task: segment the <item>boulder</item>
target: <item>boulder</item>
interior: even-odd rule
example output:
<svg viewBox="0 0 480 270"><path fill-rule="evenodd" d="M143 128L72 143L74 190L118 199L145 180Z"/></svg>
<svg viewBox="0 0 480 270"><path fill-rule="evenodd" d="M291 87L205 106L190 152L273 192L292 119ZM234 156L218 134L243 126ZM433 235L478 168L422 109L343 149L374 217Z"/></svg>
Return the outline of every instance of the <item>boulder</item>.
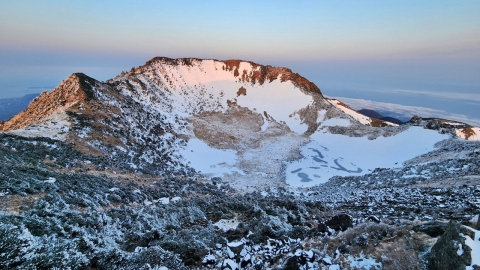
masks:
<svg viewBox="0 0 480 270"><path fill-rule="evenodd" d="M340 214L333 217L324 224L333 229L337 231L338 230L345 231L347 228L352 227L353 227L353 217L347 214Z"/></svg>
<svg viewBox="0 0 480 270"><path fill-rule="evenodd" d="M471 248L465 244L464 238L460 235L461 231L460 225L456 222L450 221L444 233L432 248L430 253L428 256L428 269L433 270L445 269L446 270L464 270L467 265L471 265Z"/></svg>
<svg viewBox="0 0 480 270"><path fill-rule="evenodd" d="M444 234L448 226L448 224L435 221L434 221L432 222L431 222L420 225L414 227L413 230L417 232L422 232L427 234L432 237L436 237L440 236Z"/></svg>

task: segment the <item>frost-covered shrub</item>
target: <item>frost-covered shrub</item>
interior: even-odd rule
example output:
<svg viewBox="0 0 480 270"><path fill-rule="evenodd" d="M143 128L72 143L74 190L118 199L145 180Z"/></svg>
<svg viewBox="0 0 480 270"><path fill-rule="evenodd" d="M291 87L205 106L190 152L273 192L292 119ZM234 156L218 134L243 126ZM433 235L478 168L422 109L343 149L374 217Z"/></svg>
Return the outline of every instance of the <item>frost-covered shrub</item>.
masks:
<svg viewBox="0 0 480 270"><path fill-rule="evenodd" d="M34 250L34 238L26 228L0 222L0 268L12 268L17 266L21 264L23 256L30 253Z"/></svg>

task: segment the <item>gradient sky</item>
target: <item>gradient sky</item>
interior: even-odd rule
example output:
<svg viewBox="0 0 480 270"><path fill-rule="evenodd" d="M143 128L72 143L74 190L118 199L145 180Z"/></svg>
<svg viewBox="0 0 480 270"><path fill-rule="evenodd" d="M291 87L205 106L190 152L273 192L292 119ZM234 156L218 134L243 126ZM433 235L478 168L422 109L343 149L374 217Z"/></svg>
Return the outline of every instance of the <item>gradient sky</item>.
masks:
<svg viewBox="0 0 480 270"><path fill-rule="evenodd" d="M316 83L326 95L344 96L433 108L442 108L474 118L480 109L480 1L210 1L121 1L117 0L81 1L30 1L22 0L10 1L0 0L0 98L19 96L52 88L73 72L81 72L100 80L106 80L125 70L141 65L155 56L227 59L233 58L280 66L287 66ZM449 105L448 98L455 100L455 105Z"/></svg>

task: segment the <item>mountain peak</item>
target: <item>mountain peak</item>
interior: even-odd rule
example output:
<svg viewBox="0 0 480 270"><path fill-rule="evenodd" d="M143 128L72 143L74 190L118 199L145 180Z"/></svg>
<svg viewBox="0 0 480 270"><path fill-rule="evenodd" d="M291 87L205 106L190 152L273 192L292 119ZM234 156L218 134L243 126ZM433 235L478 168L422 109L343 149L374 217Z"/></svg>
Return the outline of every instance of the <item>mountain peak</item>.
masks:
<svg viewBox="0 0 480 270"><path fill-rule="evenodd" d="M297 73L294 73L291 69L284 67L276 67L269 65L263 65L250 61L235 59L223 60L191 58L179 58L175 59L166 57L154 57L143 66L136 68L134 68L129 72L138 74L144 72L148 67L159 66L177 66L196 67L203 66L208 63L217 63L221 65L222 70L231 72L234 77L235 78L242 82L247 82L253 84L259 83L258 84L263 85L266 81L271 82L274 80L279 79L281 82L290 81L297 87L305 91L317 93L321 94L321 90L312 82Z"/></svg>
<svg viewBox="0 0 480 270"><path fill-rule="evenodd" d="M32 100L28 108L13 117L0 125L0 130L10 130L23 128L35 123L44 118L61 110L64 110L76 104L88 102L94 98L94 96L92 88L98 81L82 73L73 73L51 92L44 91L39 96Z"/></svg>

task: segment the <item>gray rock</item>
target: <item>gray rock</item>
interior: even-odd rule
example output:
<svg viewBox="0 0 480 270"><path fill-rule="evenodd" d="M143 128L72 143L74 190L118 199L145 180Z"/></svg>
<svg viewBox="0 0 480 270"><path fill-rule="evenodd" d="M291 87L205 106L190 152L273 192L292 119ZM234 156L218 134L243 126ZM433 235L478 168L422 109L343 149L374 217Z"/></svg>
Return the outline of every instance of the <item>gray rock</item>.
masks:
<svg viewBox="0 0 480 270"><path fill-rule="evenodd" d="M333 217L324 224L333 229L337 231L338 230L345 231L347 228L352 227L353 227L353 217L347 214L340 214Z"/></svg>
<svg viewBox="0 0 480 270"><path fill-rule="evenodd" d="M451 221L448 226L445 232L433 247L428 257L428 269L433 270L439 270L443 269L447 270L464 270L466 266L471 264L471 250L465 243L464 238L460 236L461 228L458 223ZM460 256L457 252L460 248L460 244L462 245L463 251Z"/></svg>
<svg viewBox="0 0 480 270"><path fill-rule="evenodd" d="M432 237L436 237L440 236L444 234L448 226L448 224L434 221L428 223L417 226L414 227L413 230L418 232L422 232L427 234Z"/></svg>

